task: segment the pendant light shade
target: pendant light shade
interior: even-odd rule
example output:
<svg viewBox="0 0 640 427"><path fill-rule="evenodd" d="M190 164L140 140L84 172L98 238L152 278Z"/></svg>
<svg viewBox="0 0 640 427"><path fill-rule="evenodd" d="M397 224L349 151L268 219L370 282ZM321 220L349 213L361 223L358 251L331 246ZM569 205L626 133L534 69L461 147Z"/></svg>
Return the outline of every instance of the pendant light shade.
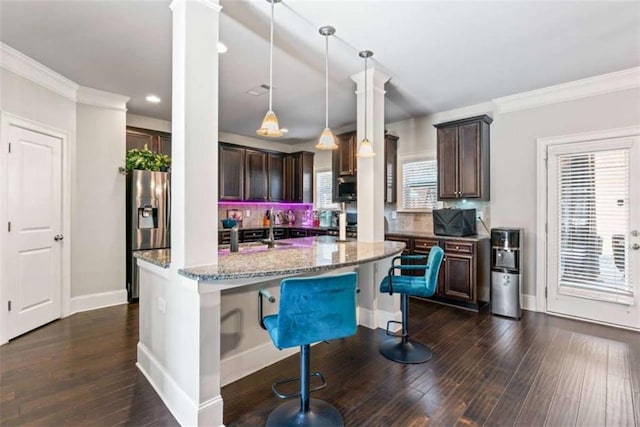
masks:
<svg viewBox="0 0 640 427"><path fill-rule="evenodd" d="M273 83L273 45L274 23L274 4L279 2L282 0L268 0L271 4L270 45L269 94L269 108L263 120L261 127L256 131L258 135L268 137L280 137L285 134L280 130L278 120L273 110L272 105Z"/></svg>
<svg viewBox="0 0 640 427"><path fill-rule="evenodd" d="M329 36L335 34L335 28L330 26L324 26L319 29L320 34L325 37L325 128L322 133L316 146L317 149L325 150L328 149L337 149L338 147L335 140L335 136L328 126L328 101L329 73L328 50L328 42Z"/></svg>
<svg viewBox="0 0 640 427"><path fill-rule="evenodd" d="M364 71L364 116L364 137L360 144L358 151L356 155L358 157L366 158L375 156L371 142L367 138L367 110L368 104L367 100L368 94L367 63L369 57L374 56L372 51L365 50L360 52L359 56L365 60Z"/></svg>

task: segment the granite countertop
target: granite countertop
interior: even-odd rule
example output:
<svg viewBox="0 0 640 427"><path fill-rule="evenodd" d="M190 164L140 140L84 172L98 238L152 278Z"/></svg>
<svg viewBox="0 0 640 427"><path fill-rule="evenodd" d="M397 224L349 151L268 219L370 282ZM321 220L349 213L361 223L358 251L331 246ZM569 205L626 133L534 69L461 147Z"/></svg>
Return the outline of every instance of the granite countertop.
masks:
<svg viewBox="0 0 640 427"><path fill-rule="evenodd" d="M436 235L431 231L417 230L400 230L390 229L384 234L405 237L424 238L439 239L446 240L469 241L473 241L475 242L490 238L490 236L486 234L478 234L470 236L461 237Z"/></svg>
<svg viewBox="0 0 640 427"><path fill-rule="evenodd" d="M266 245L256 242L239 244L240 252L231 253L228 248L221 246L218 253L218 264L183 268L179 270L179 274L192 279L202 281L212 281L274 276L324 271L379 260L400 254L405 247L404 243L387 241L376 243L368 243L358 242L354 239L339 243L336 238L331 236L312 237L278 240L275 248L268 249ZM135 257L168 269L170 258L169 250L138 251Z"/></svg>
<svg viewBox="0 0 640 427"><path fill-rule="evenodd" d="M151 249L153 250L134 251L134 257L141 259L163 268L169 268L171 260L171 249Z"/></svg>

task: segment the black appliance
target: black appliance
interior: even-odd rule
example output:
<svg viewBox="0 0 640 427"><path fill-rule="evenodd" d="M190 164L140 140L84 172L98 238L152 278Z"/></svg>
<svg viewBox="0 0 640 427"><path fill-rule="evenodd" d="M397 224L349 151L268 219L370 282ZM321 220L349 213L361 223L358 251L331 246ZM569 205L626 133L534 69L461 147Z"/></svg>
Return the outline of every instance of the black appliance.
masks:
<svg viewBox="0 0 640 427"><path fill-rule="evenodd" d="M474 235L476 234L476 209L456 209L450 208L448 209L439 209L433 210L433 220L434 234L437 235L460 237Z"/></svg>
<svg viewBox="0 0 640 427"><path fill-rule="evenodd" d="M522 315L522 299L521 288L524 229L516 228L492 228L491 233L491 299L492 313L499 315L520 319Z"/></svg>
<svg viewBox="0 0 640 427"><path fill-rule="evenodd" d="M357 178L349 176L347 177L339 177L336 181L336 185L334 197L334 202L340 202L357 201Z"/></svg>

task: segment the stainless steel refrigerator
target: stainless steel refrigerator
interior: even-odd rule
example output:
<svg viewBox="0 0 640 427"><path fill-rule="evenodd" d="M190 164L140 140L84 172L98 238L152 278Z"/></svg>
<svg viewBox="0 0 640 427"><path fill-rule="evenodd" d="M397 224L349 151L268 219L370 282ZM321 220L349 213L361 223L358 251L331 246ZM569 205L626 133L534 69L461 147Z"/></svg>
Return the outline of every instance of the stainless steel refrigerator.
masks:
<svg viewBox="0 0 640 427"><path fill-rule="evenodd" d="M139 291L139 275L134 252L142 250L170 248L170 173L164 172L133 170L127 176L127 284L128 298L130 302L138 300Z"/></svg>

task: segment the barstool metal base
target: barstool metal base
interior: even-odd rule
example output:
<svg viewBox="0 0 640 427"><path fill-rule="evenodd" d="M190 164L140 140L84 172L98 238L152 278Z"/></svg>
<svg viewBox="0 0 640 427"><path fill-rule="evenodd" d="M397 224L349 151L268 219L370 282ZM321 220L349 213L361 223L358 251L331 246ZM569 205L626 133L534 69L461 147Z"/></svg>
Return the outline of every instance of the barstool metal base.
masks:
<svg viewBox="0 0 640 427"><path fill-rule="evenodd" d="M311 398L309 404L309 411L304 413L300 412L300 402L296 400L285 403L278 407L269 414L266 424L267 427L328 427L340 427L344 426L344 421L339 411L332 405L324 401Z"/></svg>
<svg viewBox="0 0 640 427"><path fill-rule="evenodd" d="M432 358L433 354L431 349L420 343L407 339L388 339L380 345L379 350L384 357L395 362L406 364L417 364L426 362Z"/></svg>

